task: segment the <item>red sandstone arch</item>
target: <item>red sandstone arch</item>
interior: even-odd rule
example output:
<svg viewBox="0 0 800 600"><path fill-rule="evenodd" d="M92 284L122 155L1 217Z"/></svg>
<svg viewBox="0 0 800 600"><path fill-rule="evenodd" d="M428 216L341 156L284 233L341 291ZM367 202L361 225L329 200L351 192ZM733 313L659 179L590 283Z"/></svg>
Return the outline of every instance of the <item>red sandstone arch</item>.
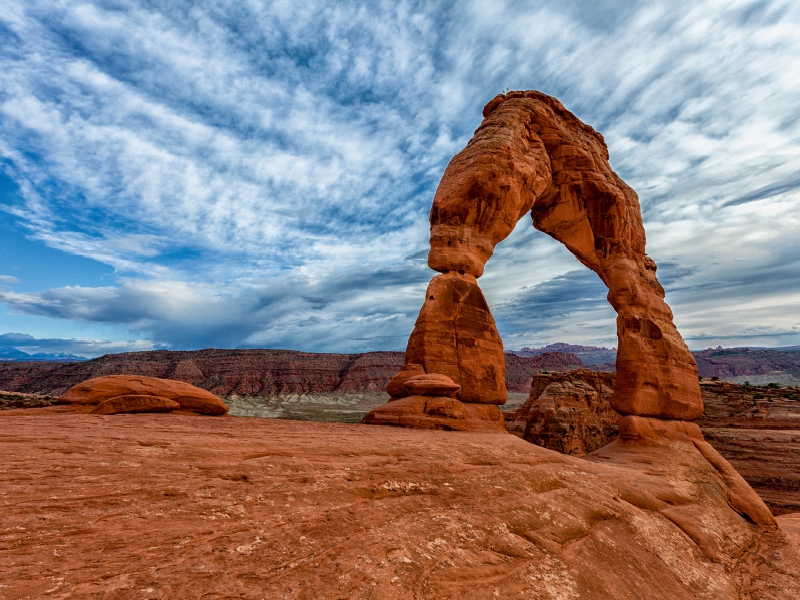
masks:
<svg viewBox="0 0 800 600"><path fill-rule="evenodd" d="M466 147L451 160L437 189L430 215L431 232L428 265L442 274L433 278L406 350L406 365L386 389L395 397L409 396L401 383L409 377L423 372L444 374L461 386L460 401L477 404L503 404L505 400L503 345L477 281L496 245L510 234L518 220L530 213L534 226L564 244L584 265L596 272L609 289L608 300L617 313L618 354L616 387L611 405L622 414L694 421L703 413L696 363L673 323L653 261L645 254L645 236L637 194L610 168L607 148L602 136L565 109L559 101L540 92L526 91L497 96L484 107L484 120Z"/></svg>

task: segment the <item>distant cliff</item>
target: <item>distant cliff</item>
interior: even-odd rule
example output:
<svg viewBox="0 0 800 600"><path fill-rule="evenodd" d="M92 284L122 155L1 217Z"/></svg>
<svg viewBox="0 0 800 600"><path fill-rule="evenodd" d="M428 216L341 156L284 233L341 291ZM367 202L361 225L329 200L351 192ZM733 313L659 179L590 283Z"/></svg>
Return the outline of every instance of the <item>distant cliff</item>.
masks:
<svg viewBox="0 0 800 600"><path fill-rule="evenodd" d="M403 363L403 352L372 352L360 354L333 354L309 353L285 350L248 349L234 350L206 349L197 351L158 351L112 354L82 363L14 362L0 363L0 390L53 395L59 395L77 383L93 377L117 374L143 375L185 381L223 397L235 394L239 396L270 396L279 394L381 392L390 378L399 371ZM576 355L560 353L544 353L530 358L506 354L506 379L508 391L528 393L533 375L544 370L565 371L582 366L581 360Z"/></svg>

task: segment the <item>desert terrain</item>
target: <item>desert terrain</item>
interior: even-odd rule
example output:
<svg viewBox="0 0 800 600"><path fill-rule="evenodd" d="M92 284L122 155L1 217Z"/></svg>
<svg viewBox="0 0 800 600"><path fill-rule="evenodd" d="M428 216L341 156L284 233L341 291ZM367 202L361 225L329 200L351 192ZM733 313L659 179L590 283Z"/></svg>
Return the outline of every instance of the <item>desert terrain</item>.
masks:
<svg viewBox="0 0 800 600"><path fill-rule="evenodd" d="M800 531L799 520L781 517L781 529L761 532L728 507L713 471L677 443L655 446L644 455L597 458L594 462L553 452L508 435L409 430L361 425L243 418L164 415L99 416L60 412L59 407L5 411L1 416L3 534L0 543L0 597L7 598L509 598L796 598L800 593L797 548L788 541ZM706 533L694 539L674 523L705 510Z"/></svg>

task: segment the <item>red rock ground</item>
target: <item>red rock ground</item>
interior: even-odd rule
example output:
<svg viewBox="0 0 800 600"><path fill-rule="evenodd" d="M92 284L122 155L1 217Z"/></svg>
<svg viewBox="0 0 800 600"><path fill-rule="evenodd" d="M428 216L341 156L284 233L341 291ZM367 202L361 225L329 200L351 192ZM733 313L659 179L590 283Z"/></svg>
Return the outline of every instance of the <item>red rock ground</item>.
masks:
<svg viewBox="0 0 800 600"><path fill-rule="evenodd" d="M71 406L11 411L0 413L0 598L21 598L458 598L793 599L800 597L799 555L787 537L800 532L797 520L781 519L786 531L760 533L729 508L715 472L694 452L674 444L606 454L604 465L538 448L511 435L407 430L372 426L236 418L163 415L97 416L64 412ZM688 535L674 524L700 515L703 530Z"/></svg>

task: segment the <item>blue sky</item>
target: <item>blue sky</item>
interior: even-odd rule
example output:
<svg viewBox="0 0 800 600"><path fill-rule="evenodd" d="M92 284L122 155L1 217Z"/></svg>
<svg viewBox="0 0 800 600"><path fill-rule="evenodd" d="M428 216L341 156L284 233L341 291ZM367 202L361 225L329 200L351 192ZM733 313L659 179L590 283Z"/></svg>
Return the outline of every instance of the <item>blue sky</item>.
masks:
<svg viewBox="0 0 800 600"><path fill-rule="evenodd" d="M605 135L614 169L640 194L650 254L655 259L679 328L691 347L800 344L800 9L796 2L619 2L265 2L4 1L0 6L0 329L24 351L65 351L87 356L148 348L277 347L316 351L403 350L432 272L426 267L427 213L442 171L479 125L482 105L502 89L538 89L555 97ZM565 250L523 220L493 256L481 281L508 349L557 342L615 345L614 316L601 283Z"/></svg>

